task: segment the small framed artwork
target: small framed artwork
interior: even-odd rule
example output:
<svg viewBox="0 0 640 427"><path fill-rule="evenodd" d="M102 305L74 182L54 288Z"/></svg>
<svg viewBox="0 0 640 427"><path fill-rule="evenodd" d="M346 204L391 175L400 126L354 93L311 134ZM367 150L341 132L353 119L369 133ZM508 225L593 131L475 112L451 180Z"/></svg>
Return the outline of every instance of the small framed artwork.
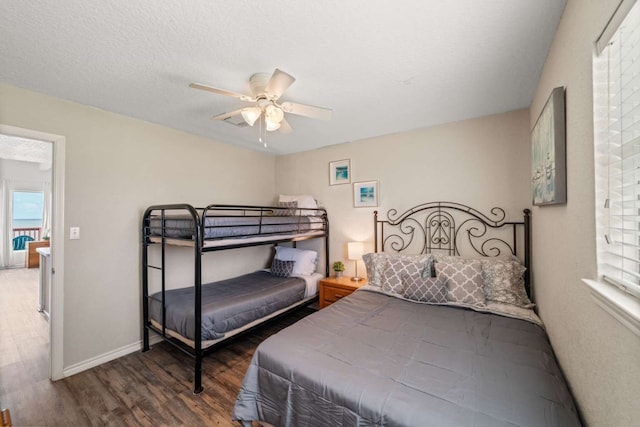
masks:
<svg viewBox="0 0 640 427"><path fill-rule="evenodd" d="M345 159L343 160L333 161L329 163L330 185L349 184L351 181L351 174L350 159Z"/></svg>
<svg viewBox="0 0 640 427"><path fill-rule="evenodd" d="M566 203L567 199L566 178L566 148L565 115L565 91L563 87L556 87L551 93L531 133L531 157L532 167L531 171L532 201L533 205L549 205Z"/></svg>
<svg viewBox="0 0 640 427"><path fill-rule="evenodd" d="M367 181L365 182L357 182L353 184L354 198L354 207L378 207L378 181Z"/></svg>

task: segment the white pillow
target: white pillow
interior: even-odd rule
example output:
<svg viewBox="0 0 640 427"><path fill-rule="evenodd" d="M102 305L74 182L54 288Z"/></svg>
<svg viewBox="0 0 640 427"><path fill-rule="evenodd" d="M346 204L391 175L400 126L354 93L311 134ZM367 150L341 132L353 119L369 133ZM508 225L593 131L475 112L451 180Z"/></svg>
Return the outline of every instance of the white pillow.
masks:
<svg viewBox="0 0 640 427"><path fill-rule="evenodd" d="M318 258L317 252L310 250L306 250L281 246L276 246L276 253L275 258L284 261L295 261L294 268L292 274L295 275L311 275L316 271Z"/></svg>
<svg viewBox="0 0 640 427"><path fill-rule="evenodd" d="M279 195L279 202L297 202L297 207L304 209L297 211L299 215L315 215L317 214L315 210L319 207L316 201L313 196L307 195Z"/></svg>

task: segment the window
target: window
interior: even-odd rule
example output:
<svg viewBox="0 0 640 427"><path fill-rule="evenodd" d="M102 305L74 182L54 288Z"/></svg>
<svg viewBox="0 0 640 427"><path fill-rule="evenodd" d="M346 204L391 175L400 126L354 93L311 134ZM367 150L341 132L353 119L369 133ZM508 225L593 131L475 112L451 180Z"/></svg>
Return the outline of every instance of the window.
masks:
<svg viewBox="0 0 640 427"><path fill-rule="evenodd" d="M32 228L42 228L43 210L43 203L44 201L42 192L16 191L12 191L12 225L13 229Z"/></svg>
<svg viewBox="0 0 640 427"><path fill-rule="evenodd" d="M640 299L640 2L624 0L596 43L597 52L594 61L594 109L597 237L598 259L598 274L603 280Z"/></svg>

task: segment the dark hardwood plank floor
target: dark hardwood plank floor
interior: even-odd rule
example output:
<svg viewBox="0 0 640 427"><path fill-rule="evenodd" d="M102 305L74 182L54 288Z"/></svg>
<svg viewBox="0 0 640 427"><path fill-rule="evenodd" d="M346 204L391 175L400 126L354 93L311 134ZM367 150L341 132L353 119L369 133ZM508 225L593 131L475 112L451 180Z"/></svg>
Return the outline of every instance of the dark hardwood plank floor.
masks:
<svg viewBox="0 0 640 427"><path fill-rule="evenodd" d="M267 337L313 312L310 308L303 308L260 327L208 355L203 361L203 393L193 396L193 359L165 343L155 344L148 353L137 352L56 382L48 380L48 324L35 309L37 299L37 270L0 270L0 407L10 408L13 424L17 426L88 426L99 425L122 426L239 426L230 417L242 379L257 345ZM31 283L30 275L35 275L35 282Z"/></svg>

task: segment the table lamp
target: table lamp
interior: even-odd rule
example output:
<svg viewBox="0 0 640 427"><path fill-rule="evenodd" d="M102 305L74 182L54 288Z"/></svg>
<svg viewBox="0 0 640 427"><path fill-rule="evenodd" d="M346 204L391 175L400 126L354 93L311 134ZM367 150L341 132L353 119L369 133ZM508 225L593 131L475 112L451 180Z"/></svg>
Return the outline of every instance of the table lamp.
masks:
<svg viewBox="0 0 640 427"><path fill-rule="evenodd" d="M357 264L359 259L363 256L364 252L364 244L361 242L348 242L348 260L355 260L355 276L350 279L353 281L359 281L364 280L358 276L357 271Z"/></svg>

